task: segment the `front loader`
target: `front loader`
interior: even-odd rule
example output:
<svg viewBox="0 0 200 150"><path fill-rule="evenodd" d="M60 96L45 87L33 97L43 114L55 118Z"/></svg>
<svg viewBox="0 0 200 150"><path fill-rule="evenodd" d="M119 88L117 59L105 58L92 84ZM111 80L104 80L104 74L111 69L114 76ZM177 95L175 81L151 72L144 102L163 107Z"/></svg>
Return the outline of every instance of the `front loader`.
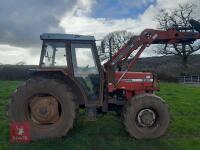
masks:
<svg viewBox="0 0 200 150"><path fill-rule="evenodd" d="M42 34L40 38L43 42L42 47L39 68L32 70L32 77L23 84L17 88L13 94L9 109L9 115L11 123L20 122L26 122L30 127L30 137L31 141L47 138L61 137L66 135L73 126L75 120L78 115L79 108L85 108L88 116L90 120L95 120L96 113L105 113L109 111L115 111L122 116L123 123L130 136L139 139L148 139L157 138L163 135L169 126L170 118L168 106L164 100L153 93L159 90L157 77L149 72L132 72L130 71L134 66L144 49L152 44L166 44L191 43L200 38L199 28L200 24L199 22L192 20L191 25L188 29L175 28L169 29L165 31L161 30L146 29L138 36L134 36L114 54L112 58L102 65L101 65L97 51L94 37L90 36L66 34ZM120 71L121 66L126 62L129 63L125 71ZM132 60L128 60L133 51L138 51Z"/></svg>

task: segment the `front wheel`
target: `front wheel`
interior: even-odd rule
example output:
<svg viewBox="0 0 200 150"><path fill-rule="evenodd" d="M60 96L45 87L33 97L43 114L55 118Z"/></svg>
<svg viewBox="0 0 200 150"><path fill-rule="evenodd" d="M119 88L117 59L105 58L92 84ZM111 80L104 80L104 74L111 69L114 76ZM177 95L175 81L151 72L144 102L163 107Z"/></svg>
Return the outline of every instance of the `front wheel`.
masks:
<svg viewBox="0 0 200 150"><path fill-rule="evenodd" d="M131 137L135 137L137 139L150 139L157 138L163 135L166 131L169 125L170 120L170 116L168 108L168 105L159 97L155 95L151 94L142 94L144 95L139 95L132 98L124 107L123 118L124 116L124 124L127 131L130 135Z"/></svg>

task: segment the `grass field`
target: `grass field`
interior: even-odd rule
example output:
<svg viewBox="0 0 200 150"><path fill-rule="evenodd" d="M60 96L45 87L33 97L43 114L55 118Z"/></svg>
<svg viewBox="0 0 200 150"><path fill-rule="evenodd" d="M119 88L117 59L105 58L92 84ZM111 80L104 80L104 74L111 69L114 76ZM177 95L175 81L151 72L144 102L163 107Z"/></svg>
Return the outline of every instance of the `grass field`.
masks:
<svg viewBox="0 0 200 150"><path fill-rule="evenodd" d="M170 106L171 116L171 124L167 134L163 137L158 139L152 140L136 140L129 137L124 128L121 122L121 119L117 117L112 113L98 118L96 122L87 122L85 119L84 112L81 112L79 118L72 131L64 138L56 139L44 140L27 144L9 144L9 127L7 118L5 114L6 105L7 105L10 99L11 94L19 83L20 82L14 81L0 81L0 150L8 149L15 150L22 150L26 149L37 150L43 149L48 150L63 150L61 149L70 150L112 150L110 149L119 150L134 150L132 149L142 150L200 150L200 87L193 87L179 84L165 83L161 83L161 91L157 93L159 95L168 102Z"/></svg>

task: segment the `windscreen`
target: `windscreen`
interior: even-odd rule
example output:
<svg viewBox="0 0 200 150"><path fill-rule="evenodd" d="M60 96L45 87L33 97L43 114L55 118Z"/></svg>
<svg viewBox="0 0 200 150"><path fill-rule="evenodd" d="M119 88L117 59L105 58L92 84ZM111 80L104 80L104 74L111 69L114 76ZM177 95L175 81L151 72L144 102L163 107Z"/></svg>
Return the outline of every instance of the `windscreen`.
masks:
<svg viewBox="0 0 200 150"><path fill-rule="evenodd" d="M42 66L49 67L53 66L54 67L67 67L66 50L66 48L65 43L61 43L49 42L44 44L44 53L42 62Z"/></svg>

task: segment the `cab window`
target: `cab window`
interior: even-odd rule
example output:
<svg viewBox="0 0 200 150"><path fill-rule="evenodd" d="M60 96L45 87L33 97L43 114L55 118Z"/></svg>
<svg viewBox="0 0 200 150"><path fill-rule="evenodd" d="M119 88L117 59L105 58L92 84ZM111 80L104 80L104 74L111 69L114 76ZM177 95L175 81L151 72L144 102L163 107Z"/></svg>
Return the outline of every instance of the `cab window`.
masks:
<svg viewBox="0 0 200 150"><path fill-rule="evenodd" d="M51 42L53 43L48 42L50 43L45 43L44 46L44 53L43 57L42 66L51 67L51 66L58 67L65 67L67 66L66 51L65 43L59 43Z"/></svg>
<svg viewBox="0 0 200 150"><path fill-rule="evenodd" d="M90 44L72 44L72 50L71 48L72 54L72 58L74 71L74 75L81 83L84 86L89 100L98 100L99 96L100 82L100 78L99 71L97 67L95 58L93 52L92 45Z"/></svg>

